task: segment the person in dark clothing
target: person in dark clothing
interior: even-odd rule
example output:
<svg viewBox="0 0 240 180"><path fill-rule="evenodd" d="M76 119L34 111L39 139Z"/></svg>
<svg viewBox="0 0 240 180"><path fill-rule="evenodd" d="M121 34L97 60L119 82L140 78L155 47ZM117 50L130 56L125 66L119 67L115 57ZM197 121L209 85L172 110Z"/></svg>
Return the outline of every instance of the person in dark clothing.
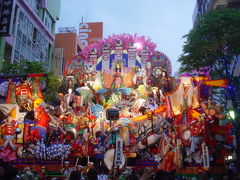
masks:
<svg viewBox="0 0 240 180"><path fill-rule="evenodd" d="M83 178L81 172L80 174L77 170L73 170L75 171L72 171L70 175L69 180L82 180Z"/></svg>
<svg viewBox="0 0 240 180"><path fill-rule="evenodd" d="M95 168L94 167L94 163L90 162L89 162L88 166L87 179L90 180L97 180L97 172Z"/></svg>
<svg viewBox="0 0 240 180"><path fill-rule="evenodd" d="M16 177L18 173L18 169L12 166L10 166L5 162L0 159L0 180L14 180Z"/></svg>
<svg viewBox="0 0 240 180"><path fill-rule="evenodd" d="M168 172L161 170L160 170L157 172L156 173L153 179L154 180L174 180L175 179L174 175Z"/></svg>
<svg viewBox="0 0 240 180"><path fill-rule="evenodd" d="M10 166L8 167L8 171L6 175L7 175L7 179L10 180L15 180L18 173L18 169L16 167Z"/></svg>
<svg viewBox="0 0 240 180"><path fill-rule="evenodd" d="M125 179L130 180L138 180L139 179L137 175L135 174L131 174Z"/></svg>
<svg viewBox="0 0 240 180"><path fill-rule="evenodd" d="M7 171L7 164L5 162L1 162L0 160L0 180L2 180L6 179Z"/></svg>

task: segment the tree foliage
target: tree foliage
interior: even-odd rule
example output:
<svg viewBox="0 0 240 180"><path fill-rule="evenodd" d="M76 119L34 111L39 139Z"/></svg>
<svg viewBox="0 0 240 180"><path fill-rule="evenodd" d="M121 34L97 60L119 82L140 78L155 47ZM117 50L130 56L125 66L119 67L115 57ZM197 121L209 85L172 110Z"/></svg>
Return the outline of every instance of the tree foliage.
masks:
<svg viewBox="0 0 240 180"><path fill-rule="evenodd" d="M43 62L39 61L31 62L32 61L23 60L22 62L16 63L10 64L12 63L3 63L3 67L0 73L4 75L16 75L21 74L40 73L47 74L47 78L41 78L41 81L47 84L47 86L44 90L44 93L45 101L51 103L54 98L55 100L57 93L58 89L60 84L57 78L57 77L54 76L53 72L49 72L47 68L45 66Z"/></svg>
<svg viewBox="0 0 240 180"><path fill-rule="evenodd" d="M200 68L206 66L230 64L236 56L240 54L240 11L233 9L226 9L222 10L213 10L203 15L196 27L191 30L188 34L184 36L187 39L183 48L183 53L178 61L181 63L181 71L187 71ZM227 67L218 66L224 68L226 75L230 75L226 71Z"/></svg>
<svg viewBox="0 0 240 180"><path fill-rule="evenodd" d="M38 61L39 62L32 62L25 60L22 61L18 63L13 63L13 64L5 62L3 63L3 67L1 71L2 74L20 74L37 73L48 73L48 71L47 69L42 62Z"/></svg>
<svg viewBox="0 0 240 180"><path fill-rule="evenodd" d="M230 84L225 92L225 99L231 99L235 109L239 109L239 102L240 104L239 95L240 88L239 85L240 77L235 75L235 71L238 69L237 66L239 60L240 50L240 11L233 9L224 9L222 10L213 10L203 15L198 23L188 34L184 36L186 39L185 45L183 47L183 53L178 60L181 64L180 72L186 71L197 70L201 67L205 67L206 66L211 68L211 76L216 79L223 78L230 80Z"/></svg>

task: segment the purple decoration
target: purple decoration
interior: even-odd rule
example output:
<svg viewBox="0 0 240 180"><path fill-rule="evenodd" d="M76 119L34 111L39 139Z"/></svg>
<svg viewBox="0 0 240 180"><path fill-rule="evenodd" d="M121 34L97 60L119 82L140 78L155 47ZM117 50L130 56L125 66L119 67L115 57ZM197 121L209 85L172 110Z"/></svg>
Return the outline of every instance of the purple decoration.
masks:
<svg viewBox="0 0 240 180"><path fill-rule="evenodd" d="M182 77L190 77L194 76L190 73L186 72L184 73L183 73L179 76Z"/></svg>
<svg viewBox="0 0 240 180"><path fill-rule="evenodd" d="M110 48L110 49L114 49L116 45L117 40L122 40L124 49L128 49L130 47L128 47L130 43L137 43L137 42L142 44L142 47L147 46L149 50L150 54L152 54L155 52L156 44L150 41L152 40L149 37L147 38L144 36L137 37L137 34L133 35L128 34L124 34L116 35L114 34L110 36L109 37L97 42L86 47L85 48L83 51L83 55L87 57L89 57L90 53L93 48L97 49L97 53L99 56L101 52L104 45L105 44L109 44ZM137 49L137 53L138 53L143 49Z"/></svg>

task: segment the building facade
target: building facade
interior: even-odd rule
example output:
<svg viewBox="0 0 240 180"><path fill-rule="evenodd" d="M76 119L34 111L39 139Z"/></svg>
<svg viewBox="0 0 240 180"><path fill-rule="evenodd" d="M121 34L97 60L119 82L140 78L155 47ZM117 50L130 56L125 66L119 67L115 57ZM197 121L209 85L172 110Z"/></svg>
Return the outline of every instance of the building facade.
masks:
<svg viewBox="0 0 240 180"><path fill-rule="evenodd" d="M4 16L4 5L7 5L8 2L13 2L12 13L12 20L9 27L10 27L8 35L0 34L0 62L2 68L2 61L6 61L10 63L20 62L21 60L38 61L42 61L46 66L50 70L52 70L53 62L53 52L54 48L55 32L55 26L56 22L59 18L60 12L60 6L61 0L1 0L1 16Z"/></svg>
<svg viewBox="0 0 240 180"><path fill-rule="evenodd" d="M85 47L91 44L93 44L100 40L102 40L103 36L103 22L83 22L79 24L79 37L81 41L81 42L84 46Z"/></svg>
<svg viewBox="0 0 240 180"><path fill-rule="evenodd" d="M52 68L55 76L61 78L63 75L63 65L64 59L63 57L64 53L64 49L62 48L54 48L53 64L53 67Z"/></svg>
<svg viewBox="0 0 240 180"><path fill-rule="evenodd" d="M55 39L55 46L56 52L54 53L59 55L55 57L58 57L60 54L60 50L58 49L61 49L63 58L54 58L54 61L58 61L62 59L62 62L55 62L55 64L62 64L62 73L63 71L65 66L72 58L80 53L84 47L80 40L76 30L74 29L76 28L59 28L59 33L56 34ZM60 71L58 70L56 69L56 71Z"/></svg>
<svg viewBox="0 0 240 180"><path fill-rule="evenodd" d="M203 14L210 10L215 9L233 8L240 9L240 1L238 0L197 0L194 11L192 19L193 19L193 22L194 26L195 26Z"/></svg>

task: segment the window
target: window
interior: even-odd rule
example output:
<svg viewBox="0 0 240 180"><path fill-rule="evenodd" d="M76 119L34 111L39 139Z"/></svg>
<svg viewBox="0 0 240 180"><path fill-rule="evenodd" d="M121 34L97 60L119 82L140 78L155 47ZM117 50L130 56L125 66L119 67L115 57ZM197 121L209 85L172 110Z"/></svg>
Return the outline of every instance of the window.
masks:
<svg viewBox="0 0 240 180"><path fill-rule="evenodd" d="M31 57L31 61L35 61L35 55L32 51Z"/></svg>
<svg viewBox="0 0 240 180"><path fill-rule="evenodd" d="M32 43L29 39L27 45L30 49L32 45Z"/></svg>
<svg viewBox="0 0 240 180"><path fill-rule="evenodd" d="M25 59L24 56L20 55L20 61L23 61Z"/></svg>
<svg viewBox="0 0 240 180"><path fill-rule="evenodd" d="M37 30L34 26L33 35L33 40L32 38L33 43L36 43L37 37Z"/></svg>
<svg viewBox="0 0 240 180"><path fill-rule="evenodd" d="M16 40L15 49L19 51L20 51L21 43L21 41L17 38Z"/></svg>
<svg viewBox="0 0 240 180"><path fill-rule="evenodd" d="M20 51L23 56L25 56L26 50L26 46L23 44L22 43L21 50L22 51Z"/></svg>
<svg viewBox="0 0 240 180"><path fill-rule="evenodd" d="M38 50L36 53L36 58L39 59L40 59L40 52Z"/></svg>
<svg viewBox="0 0 240 180"><path fill-rule="evenodd" d="M26 59L30 61L31 61L31 54L32 54L30 49L28 48L27 47L26 55Z"/></svg>
<svg viewBox="0 0 240 180"><path fill-rule="evenodd" d="M22 33L26 34L26 29L25 26L26 28L25 23L25 17L23 13L24 12L20 12L19 14L18 23L18 28Z"/></svg>
<svg viewBox="0 0 240 180"><path fill-rule="evenodd" d="M21 29L23 28L22 22L23 24L24 15L22 11L20 11L18 21L18 28Z"/></svg>
<svg viewBox="0 0 240 180"><path fill-rule="evenodd" d="M15 51L14 54L14 60L15 58L18 62L19 58L19 53L16 49Z"/></svg>
<svg viewBox="0 0 240 180"><path fill-rule="evenodd" d="M35 12L36 12L37 15L41 14L40 13L40 8L37 0L27 0L27 2L30 8Z"/></svg>
<svg viewBox="0 0 240 180"><path fill-rule="evenodd" d="M27 39L26 35L23 34L22 38L22 42L25 44L27 44Z"/></svg>
<svg viewBox="0 0 240 180"><path fill-rule="evenodd" d="M20 40L22 36L22 33L20 29L18 29L17 32L17 36Z"/></svg>
<svg viewBox="0 0 240 180"><path fill-rule="evenodd" d="M28 32L28 38L32 41L33 38L34 28L33 24L29 21Z"/></svg>
<svg viewBox="0 0 240 180"><path fill-rule="evenodd" d="M44 33L40 32L37 27L34 26L29 18L26 17L24 13L20 11L19 16L17 34L15 45L14 56L14 61L20 61L24 59L27 59L31 61L39 61L48 62L48 55L50 52L50 47L49 43L46 38ZM52 22L50 15L48 15L46 10L46 17L45 15L46 21L46 25L49 29L50 22ZM32 0L25 0L30 3L35 2Z"/></svg>
<svg viewBox="0 0 240 180"><path fill-rule="evenodd" d="M23 29L22 30L25 35L27 35L28 27L27 29L28 25L28 21L29 21L27 17L25 16L23 23Z"/></svg>
<svg viewBox="0 0 240 180"><path fill-rule="evenodd" d="M44 24L46 25L47 29L51 31L52 26L53 22L53 21L48 12L45 10L44 13Z"/></svg>

